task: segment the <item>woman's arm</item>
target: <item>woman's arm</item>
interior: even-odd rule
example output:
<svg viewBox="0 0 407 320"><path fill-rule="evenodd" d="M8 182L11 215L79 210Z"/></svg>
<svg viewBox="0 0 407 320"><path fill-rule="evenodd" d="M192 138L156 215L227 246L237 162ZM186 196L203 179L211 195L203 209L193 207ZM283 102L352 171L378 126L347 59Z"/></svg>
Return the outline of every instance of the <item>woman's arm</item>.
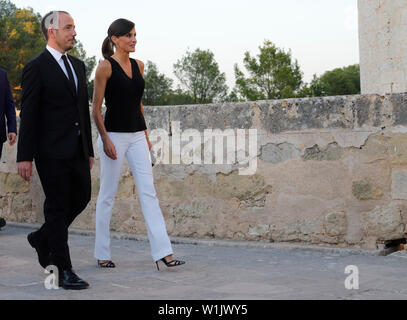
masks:
<svg viewBox="0 0 407 320"><path fill-rule="evenodd" d="M145 133L146 138L150 151L152 147L152 144L149 139L147 130L146 128ZM144 114L143 103L141 101L141 111L143 115L143 116L145 119Z"/></svg>
<svg viewBox="0 0 407 320"><path fill-rule="evenodd" d="M144 74L144 63L142 61L138 60L136 60L140 70L141 75L143 76ZM145 133L146 139L150 150L152 147L152 145L149 139L147 130L146 128ZM141 111L144 118L145 120L143 104L141 101Z"/></svg>
<svg viewBox="0 0 407 320"><path fill-rule="evenodd" d="M98 65L95 76L94 85L94 90L92 108L92 115L97 128L103 142L104 147L104 151L109 158L116 160L117 158L116 150L113 143L110 139L107 133L104 123L102 115L102 105L105 94L106 84L112 73L110 62L104 60Z"/></svg>

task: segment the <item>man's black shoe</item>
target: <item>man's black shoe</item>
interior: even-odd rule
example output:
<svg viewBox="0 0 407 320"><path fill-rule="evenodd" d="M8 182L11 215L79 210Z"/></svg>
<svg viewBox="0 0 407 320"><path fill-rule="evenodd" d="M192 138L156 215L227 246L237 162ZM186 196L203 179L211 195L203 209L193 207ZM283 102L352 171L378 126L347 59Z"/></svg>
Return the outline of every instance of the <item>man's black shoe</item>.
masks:
<svg viewBox="0 0 407 320"><path fill-rule="evenodd" d="M59 277L59 286L65 289L70 290L78 290L87 289L90 285L85 281L80 278L74 273L72 269L69 270L64 270L60 272Z"/></svg>
<svg viewBox="0 0 407 320"><path fill-rule="evenodd" d="M29 243L36 251L38 255L38 260L41 266L45 269L47 266L52 265L50 257L50 253L47 249L40 245L35 241L35 237L34 233L35 232L31 233L27 236L27 239Z"/></svg>
<svg viewBox="0 0 407 320"><path fill-rule="evenodd" d="M1 218L0 219L0 229L6 225L6 223L5 219Z"/></svg>

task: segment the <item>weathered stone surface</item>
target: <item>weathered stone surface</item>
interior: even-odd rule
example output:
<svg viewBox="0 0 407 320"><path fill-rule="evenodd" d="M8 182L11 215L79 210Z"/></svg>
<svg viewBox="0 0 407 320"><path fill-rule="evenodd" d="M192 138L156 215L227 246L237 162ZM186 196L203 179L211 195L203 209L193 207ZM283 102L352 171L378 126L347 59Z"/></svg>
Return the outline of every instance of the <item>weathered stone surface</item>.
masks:
<svg viewBox="0 0 407 320"><path fill-rule="evenodd" d="M261 111L261 120L264 127L272 133L280 133L284 131L300 130L310 128L353 128L353 112L346 112L347 109L351 107L350 101L354 100L354 97L346 96L334 97L293 99L266 101L256 102Z"/></svg>
<svg viewBox="0 0 407 320"><path fill-rule="evenodd" d="M16 194L7 198L8 205L10 210L7 218L12 221L31 222L35 222L35 216L32 215L32 200L28 193L22 193L20 194Z"/></svg>
<svg viewBox="0 0 407 320"><path fill-rule="evenodd" d="M368 138L365 144L361 147L360 156L362 161L367 164L375 162L379 160L386 160L389 156L390 150L389 138L384 136L381 134L376 134L378 135L373 135Z"/></svg>
<svg viewBox="0 0 407 320"><path fill-rule="evenodd" d="M8 174L9 173L0 172L0 195L2 196L6 195L5 184Z"/></svg>
<svg viewBox="0 0 407 320"><path fill-rule="evenodd" d="M405 236L404 232L405 230L405 226L402 221L402 212L399 206L395 204L390 204L389 206L383 207L378 206L374 210L362 214L364 225L365 234L368 236L373 236L380 240L390 240L404 238Z"/></svg>
<svg viewBox="0 0 407 320"><path fill-rule="evenodd" d="M333 236L331 237L345 235L347 230L347 226L346 213L344 212L335 212L327 215L325 221L325 232L326 232L328 236Z"/></svg>
<svg viewBox="0 0 407 320"><path fill-rule="evenodd" d="M260 175L246 176L241 176L236 172L229 175L218 174L217 179L217 183L215 186L215 197L223 199L236 198L247 206L250 207L264 207L267 194L271 194L271 186L266 185L264 178Z"/></svg>
<svg viewBox="0 0 407 320"><path fill-rule="evenodd" d="M82 213L79 215L77 217L72 225L72 227L84 229L88 230L92 230L95 228L96 208L96 204L97 198L92 198L90 202Z"/></svg>
<svg viewBox="0 0 407 320"><path fill-rule="evenodd" d="M390 96L390 99L393 105L394 115L395 118L394 125L406 125L407 123L407 94L405 93L403 94L394 94Z"/></svg>
<svg viewBox="0 0 407 320"><path fill-rule="evenodd" d="M356 181L353 183L352 190L354 197L360 200L381 199L383 196L383 192L371 184L373 183L368 179L362 179L364 180Z"/></svg>
<svg viewBox="0 0 407 320"><path fill-rule="evenodd" d="M359 127L361 127L369 122L370 114L370 110L371 100L369 96L363 96L355 102L355 109L357 116L357 123Z"/></svg>
<svg viewBox="0 0 407 320"><path fill-rule="evenodd" d="M202 132L205 129L218 129L223 130L228 128L237 129L248 129L252 128L252 119L254 114L250 108L251 103L246 102L244 103L234 103L214 104L202 105L180 106L170 108L170 122L180 121L180 128L182 131L190 128L196 129Z"/></svg>
<svg viewBox="0 0 407 320"><path fill-rule="evenodd" d="M181 204L175 208L174 207L173 215L176 217L174 218L178 221L175 223L180 223L181 220L186 217L197 218L201 218L206 215L210 213L210 212L211 207L206 202L202 202L194 200L194 201L182 204Z"/></svg>
<svg viewBox="0 0 407 320"><path fill-rule="evenodd" d="M259 158L255 174L247 176L239 175L239 164L159 164L153 168L155 186L169 234L175 236L241 240L290 241L371 248L375 245L377 232L365 233L365 225L376 225L360 218L363 212L371 213L377 204L385 208L395 201L403 211L401 223L407 226L407 219L404 170L407 163L407 127L403 126L405 94L390 96L354 96L326 97L314 99L291 99L220 105L155 107L146 112L149 129L160 128L175 136L178 124L181 131L190 128L202 131L206 129L257 129L257 150ZM29 221L41 223L43 219L42 207L44 196L35 169L30 188L12 180L17 178L14 163L0 163L0 214L10 221ZM111 231L146 234L146 227L133 177L125 162L112 213ZM93 229L95 224L95 210L99 187L100 163L96 152L96 162L92 174L92 201L75 222L75 226L86 229ZM397 218L382 221L377 217L376 226L396 224ZM26 196L32 199L32 212ZM93 127L93 139L98 136ZM13 210L17 202L17 216ZM21 198L13 199L17 195L26 195ZM6 182L11 184L6 192ZM243 153L241 146L237 152Z"/></svg>
<svg viewBox="0 0 407 320"><path fill-rule="evenodd" d="M378 1L366 0L358 0L359 18L360 73L361 81L361 90L363 94L372 93L376 93L382 95L395 92L407 92L406 78L407 74L405 66L407 62L407 55L404 50L407 33L405 26L405 13L407 9L407 3L402 0L382 0Z"/></svg>
<svg viewBox="0 0 407 320"><path fill-rule="evenodd" d="M397 169L393 169L392 176L392 198L395 200L407 200L407 170Z"/></svg>
<svg viewBox="0 0 407 320"><path fill-rule="evenodd" d="M10 173L7 177L5 183L5 192L8 193L26 193L30 191L30 183L22 179L18 174L14 174Z"/></svg>
<svg viewBox="0 0 407 320"><path fill-rule="evenodd" d="M144 106L145 118L146 124L148 129L151 130L158 129L162 129L170 133L170 108L163 106Z"/></svg>
<svg viewBox="0 0 407 320"><path fill-rule="evenodd" d="M19 195L15 195L13 199L12 210L16 213L23 213L27 212L31 213L32 209L32 201L30 197L26 194L17 194Z"/></svg>
<svg viewBox="0 0 407 320"><path fill-rule="evenodd" d="M326 161L332 161L339 160L341 157L342 153L342 149L335 143L331 143L325 149L321 150L318 145L314 145L312 148L306 149L304 157L303 157L305 161L309 160Z"/></svg>
<svg viewBox="0 0 407 320"><path fill-rule="evenodd" d="M122 177L119 183L116 195L117 200L118 199L125 198L129 198L133 196L135 192L135 186L134 179L132 175L128 176L122 176Z"/></svg>
<svg viewBox="0 0 407 320"><path fill-rule="evenodd" d="M97 176L92 176L91 185L92 198L93 197L97 197L99 193L100 187L100 178Z"/></svg>
<svg viewBox="0 0 407 320"><path fill-rule="evenodd" d="M397 200L407 200L407 170L395 169L393 169L392 174L392 199Z"/></svg>
<svg viewBox="0 0 407 320"><path fill-rule="evenodd" d="M392 159L392 164L395 165L407 165L407 140L405 134L394 134L394 135L387 137L388 143L388 147L390 155Z"/></svg>
<svg viewBox="0 0 407 320"><path fill-rule="evenodd" d="M305 242L316 243L316 235L322 232L322 223L319 219L315 219L303 220L297 219L299 220L292 220L284 222L280 225L277 225L273 228L271 236L273 241L280 242L292 241L297 242Z"/></svg>
<svg viewBox="0 0 407 320"><path fill-rule="evenodd" d="M260 224L259 224L252 227L249 227L248 234L251 236L258 237L262 237L264 238L270 231L270 225Z"/></svg>
<svg viewBox="0 0 407 320"><path fill-rule="evenodd" d="M283 143L278 145L272 144L268 144L262 147L261 154L261 160L270 163L278 163L287 161L292 159L296 159L300 157L301 153L294 145L287 143Z"/></svg>

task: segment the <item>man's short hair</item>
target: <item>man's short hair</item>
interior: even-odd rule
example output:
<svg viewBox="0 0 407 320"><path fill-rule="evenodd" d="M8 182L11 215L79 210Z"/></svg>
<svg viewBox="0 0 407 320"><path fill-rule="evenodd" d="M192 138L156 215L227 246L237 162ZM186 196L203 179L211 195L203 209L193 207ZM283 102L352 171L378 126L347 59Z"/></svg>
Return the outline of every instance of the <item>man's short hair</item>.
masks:
<svg viewBox="0 0 407 320"><path fill-rule="evenodd" d="M41 22L41 26L43 34L47 42L48 40L48 29L52 28L55 29L59 29L59 14L63 13L69 15L70 15L68 12L64 11L51 11L44 16Z"/></svg>

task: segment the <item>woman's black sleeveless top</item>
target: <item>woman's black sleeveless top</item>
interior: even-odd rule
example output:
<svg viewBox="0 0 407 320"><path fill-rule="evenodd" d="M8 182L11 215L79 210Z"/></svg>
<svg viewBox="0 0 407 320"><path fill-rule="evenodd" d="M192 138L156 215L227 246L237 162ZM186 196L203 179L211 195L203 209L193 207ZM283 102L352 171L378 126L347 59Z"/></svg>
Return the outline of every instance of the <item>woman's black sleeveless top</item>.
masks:
<svg viewBox="0 0 407 320"><path fill-rule="evenodd" d="M107 59L111 62L112 73L106 84L105 95L106 112L104 120L106 131L111 132L135 132L142 131L147 129L144 117L141 111L141 100L145 86L145 82L141 74L136 60L130 58L132 69L132 78L130 79L117 61L110 57Z"/></svg>

